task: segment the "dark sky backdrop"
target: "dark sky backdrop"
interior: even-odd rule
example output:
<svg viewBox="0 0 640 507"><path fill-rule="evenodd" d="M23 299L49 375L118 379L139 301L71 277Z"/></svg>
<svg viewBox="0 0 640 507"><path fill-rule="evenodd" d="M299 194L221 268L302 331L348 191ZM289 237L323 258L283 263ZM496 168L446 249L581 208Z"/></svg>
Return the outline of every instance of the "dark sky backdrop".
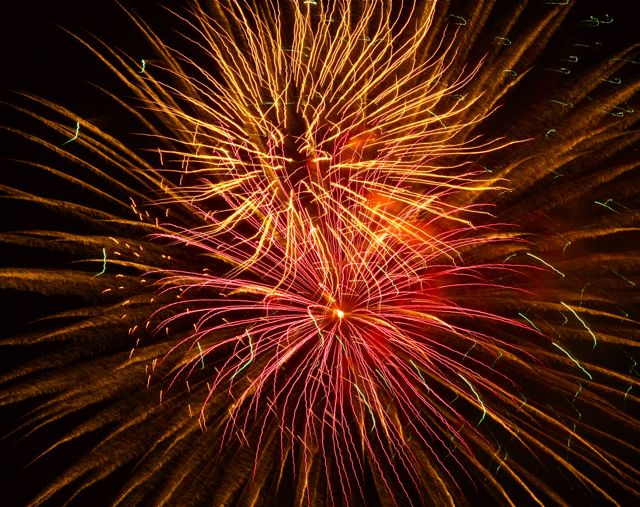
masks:
<svg viewBox="0 0 640 507"><path fill-rule="evenodd" d="M90 2L79 0L24 0L4 3L0 12L2 27L2 59L3 65L2 90L13 89L27 90L70 105L77 104L84 108L88 107L84 82L103 83L111 77L100 63L60 28L79 34L90 32L96 34L114 46L126 48L130 52L135 52L137 48L144 55L144 43L135 29L113 0L95 0ZM594 30L582 29L577 25L574 34L582 39L598 39L605 44L603 51L622 42L632 42L640 37L640 8L635 0L576 0L573 18L584 19L592 15L603 18L606 13L614 17L614 23ZM129 0L126 4L151 21L151 25L163 31L171 27L171 17L163 12L158 5L163 5L178 9L186 5L187 1L170 0L162 2L142 0ZM542 4L556 0L530 0L531 4ZM458 0L463 4L470 0ZM570 21L566 25L576 25ZM91 104L98 109L99 104Z"/></svg>
<svg viewBox="0 0 640 507"><path fill-rule="evenodd" d="M127 133L132 127L124 114L115 113L111 102L93 87L92 82L116 91L120 86L100 62L60 27L80 35L93 33L114 46L123 48L134 58L146 58L148 54L144 41L132 24L112 0L13 0L4 2L0 8L2 77L0 81L0 97L2 101L15 102L14 89L30 92L67 106L111 132ZM610 54L612 49L637 40L640 32L640 11L637 0L578 0L578 8L566 24L567 28L556 42L556 49L571 42L603 42L602 54ZM9 162L7 158L31 158L33 147L2 133L0 156L5 160L0 168L0 182L11 182L37 188L38 182L20 166ZM0 471L0 505L12 505L45 479L50 470L40 470L36 467L32 473L16 475L16 470ZM4 332L18 331L34 312L49 312L48 301L38 301L39 308L28 310L23 307L24 301L7 301L3 318L9 321ZM171 17L158 8L158 3L150 1L128 1L129 5L149 19L150 24L169 37L177 39L171 32ZM15 468L26 462L27 455L16 455L13 447L4 442L0 446L0 467ZM615 18L614 24L601 27L598 31L584 29L578 21L591 15L600 16L608 14ZM38 217L5 216L0 217L3 230L11 229L13 224L37 225ZM16 126L28 125L3 106L0 124ZM0 429L2 433L12 426L12 413L0 412ZM186 2L162 2L174 6L183 6ZM0 359L0 366L8 366ZM9 261L5 255L0 260ZM531 0L541 3L545 0Z"/></svg>

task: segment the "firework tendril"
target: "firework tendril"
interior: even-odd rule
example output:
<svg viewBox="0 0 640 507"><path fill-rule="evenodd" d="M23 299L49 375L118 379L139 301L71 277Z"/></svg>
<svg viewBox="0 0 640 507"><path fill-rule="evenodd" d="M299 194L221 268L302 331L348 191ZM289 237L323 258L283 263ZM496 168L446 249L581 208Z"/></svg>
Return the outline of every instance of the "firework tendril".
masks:
<svg viewBox="0 0 640 507"><path fill-rule="evenodd" d="M67 171L43 163L42 171L93 196L91 204L2 186L6 199L49 210L59 219L55 228L2 233L2 243L13 249L52 250L77 264L3 268L0 279L11 290L78 299L34 329L1 340L5 349L26 351L28 359L0 376L0 406L29 406L11 435L39 434L72 420L71 429L50 440L36 460L54 459L75 442L91 441L89 448L37 494L34 504L81 498L123 469L132 470L110 493L112 503L174 503L182 505L458 505L483 494L501 504L566 502L576 487L589 498L617 502L637 494L640 478L634 465L638 378L633 350L638 346L638 187L631 178L638 167L635 101L639 87L633 46L584 68L575 54L556 61L544 56L547 43L568 18L573 1L503 7L486 0L455 11L453 1L200 1L173 15L182 30L182 46L169 47L136 13L127 13L145 35L153 58L127 55L98 40L78 39L126 85L135 99L111 95L144 129L147 151L137 150L61 106L27 95L30 106L12 106L49 128L51 135L38 136L7 127L79 169ZM504 107L530 96L521 117L506 124ZM610 15L579 20L587 30L611 23Z"/></svg>

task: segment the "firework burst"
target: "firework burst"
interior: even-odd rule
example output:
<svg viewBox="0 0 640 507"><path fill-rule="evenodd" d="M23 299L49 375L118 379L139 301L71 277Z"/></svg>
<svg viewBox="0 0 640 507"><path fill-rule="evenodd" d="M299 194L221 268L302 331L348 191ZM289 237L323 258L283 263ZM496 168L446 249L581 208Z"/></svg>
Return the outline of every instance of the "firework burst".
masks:
<svg viewBox="0 0 640 507"><path fill-rule="evenodd" d="M90 202L3 186L7 200L52 211L52 228L3 233L9 251L50 251L63 260L46 267L4 268L2 281L9 289L60 297L63 306L31 329L2 339L6 351L28 358L1 376L0 404L22 418L10 434L28 439L48 431L54 436L35 452L36 462L59 459L79 446L83 452L34 497L37 504L72 498L80 502L111 484L110 501L117 503L356 505L458 504L483 494L499 503L572 501L581 498L615 501L635 494L640 478L634 466L638 382L633 351L637 344L637 186L630 185L637 170L634 53L628 48L583 68L577 65L590 44L572 42L572 53L549 57L544 48L565 21L593 30L613 22L611 15L572 18L565 2L507 6L488 1L465 7L452 2L337 1L194 2L189 12L174 14L185 33L178 50L164 43L139 16L131 14L154 53L154 59L132 58L97 40L83 43L119 77L136 99L112 95L144 129L140 152L61 106L34 97L24 111L64 140L15 132L45 147L74 168L63 171L46 162L39 169L92 195ZM505 126L505 116L515 110L519 119Z"/></svg>

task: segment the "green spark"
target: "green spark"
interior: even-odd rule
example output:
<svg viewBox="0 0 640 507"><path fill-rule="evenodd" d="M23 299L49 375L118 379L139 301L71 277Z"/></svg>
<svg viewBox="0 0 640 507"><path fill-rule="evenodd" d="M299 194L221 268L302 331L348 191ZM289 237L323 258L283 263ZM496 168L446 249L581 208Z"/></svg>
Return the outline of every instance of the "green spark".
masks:
<svg viewBox="0 0 640 507"><path fill-rule="evenodd" d="M556 104L561 105L564 107L568 107L572 108L576 105L570 102L563 102L558 100L552 99L551 99L548 101Z"/></svg>
<svg viewBox="0 0 640 507"><path fill-rule="evenodd" d="M103 256L102 263L102 267L101 271L95 274L94 277L99 276L105 273L106 271L106 265L107 259L106 248L103 248L102 250Z"/></svg>
<svg viewBox="0 0 640 507"><path fill-rule="evenodd" d="M517 408L520 409L527 404L526 396L522 395L522 400L523 398L521 405ZM521 392L520 394L522 394Z"/></svg>
<svg viewBox="0 0 640 507"><path fill-rule="evenodd" d="M471 351L476 347L477 343L475 340L471 347L467 350L463 357L463 360L466 359L466 358Z"/></svg>
<svg viewBox="0 0 640 507"><path fill-rule="evenodd" d="M575 403L577 397L581 391L583 387L581 383L579 382L578 381L579 387L579 388L576 392L573 398L573 402Z"/></svg>
<svg viewBox="0 0 640 507"><path fill-rule="evenodd" d="M462 374L458 373L458 375L469 387L477 399L480 404L482 408L483 412L482 416L477 424L478 427L481 423L482 423L485 418L487 411L484 404L481 399L479 395L473 386Z"/></svg>
<svg viewBox="0 0 640 507"><path fill-rule="evenodd" d="M583 296L584 292L586 289L590 284L590 282L588 282L582 289L580 293L580 305L584 304L583 303Z"/></svg>
<svg viewBox="0 0 640 507"><path fill-rule="evenodd" d="M527 255L537 260L545 265L563 277L565 277L565 274L560 271L550 264L539 257L538 257L534 255L527 251Z"/></svg>
<svg viewBox="0 0 640 507"><path fill-rule="evenodd" d="M635 64L640 64L640 62L632 60L627 59L615 58L611 58L610 61L620 61Z"/></svg>
<svg viewBox="0 0 640 507"><path fill-rule="evenodd" d="M566 324L568 321L568 319L564 313L560 312L564 319L565 319L563 323L562 322L561 326L567 325Z"/></svg>
<svg viewBox="0 0 640 507"><path fill-rule="evenodd" d="M597 344L597 340L596 336L589 327L584 320L580 318L576 312L569 306L563 302L561 300L561 304L567 308L581 323L590 334L592 336L593 340L593 348L594 350Z"/></svg>
<svg viewBox="0 0 640 507"><path fill-rule="evenodd" d="M455 25L464 26L467 24L467 20L464 17L458 16L454 14L449 14L448 18L453 18L457 21L453 23Z"/></svg>
<svg viewBox="0 0 640 507"><path fill-rule="evenodd" d="M324 345L324 335L316 320L311 312L309 308L307 308L307 312L317 330L321 340L321 345Z"/></svg>
<svg viewBox="0 0 640 507"><path fill-rule="evenodd" d="M593 380L593 378L589 372L578 362L578 360L573 357L570 353L555 342L552 342L553 346L554 346L564 353L571 361L575 363L578 368L591 380Z"/></svg>
<svg viewBox="0 0 640 507"><path fill-rule="evenodd" d="M231 378L232 381L238 374L249 366L250 365L254 358L254 351L252 342L250 334L247 332L247 336L249 341L250 353L250 357L234 374Z"/></svg>
<svg viewBox="0 0 640 507"><path fill-rule="evenodd" d="M633 286L636 286L636 283L630 280L619 273L615 271L610 269L611 272L619 277L628 283Z"/></svg>
<svg viewBox="0 0 640 507"><path fill-rule="evenodd" d="M201 361L202 367L203 370L205 367L203 352L202 348L201 347L200 342L197 343L200 354Z"/></svg>
<svg viewBox="0 0 640 507"><path fill-rule="evenodd" d="M144 73L146 69L146 61L145 59L141 59L141 71L140 69L139 73Z"/></svg>
<svg viewBox="0 0 640 507"><path fill-rule="evenodd" d="M494 40L497 41L498 44L506 46L510 46L512 43L513 42L509 39L505 37L503 37L497 36L499 37L495 37Z"/></svg>
<svg viewBox="0 0 640 507"><path fill-rule="evenodd" d="M358 386L358 385L352 382L352 385L355 387L359 394L363 402L364 402L368 409L372 419L373 423L372 428L371 426L370 432L374 430L376 426L376 420L373 411L364 394Z"/></svg>
<svg viewBox="0 0 640 507"><path fill-rule="evenodd" d="M574 422L573 429L573 433L570 433L568 438L567 445L566 443L568 449L569 447L570 449L572 437L575 432L576 428L576 424Z"/></svg>
<svg viewBox="0 0 640 507"><path fill-rule="evenodd" d="M603 19L593 16L591 16L587 19L580 21L580 23L588 26L597 27L601 24L610 24L613 22L614 18L607 14L605 14Z"/></svg>
<svg viewBox="0 0 640 507"><path fill-rule="evenodd" d="M524 314L520 312L518 312L519 317L520 316L524 319L534 328L539 332L541 333L540 329Z"/></svg>
<svg viewBox="0 0 640 507"><path fill-rule="evenodd" d="M614 212L619 214L619 212L610 206L609 207L609 203L613 201L613 199L608 199L604 202L598 201L594 201L594 203L604 207Z"/></svg>
<svg viewBox="0 0 640 507"><path fill-rule="evenodd" d="M80 127L80 123L78 120L76 123L76 128L74 136L68 140L63 143L62 146L63 146L71 142L76 140L78 138Z"/></svg>
<svg viewBox="0 0 640 507"><path fill-rule="evenodd" d="M383 380L386 386L390 389L392 389L387 381L387 380L378 368L374 369Z"/></svg>
<svg viewBox="0 0 640 507"><path fill-rule="evenodd" d="M417 372L422 381L424 385L428 387L424 378L420 370L417 366L413 361L414 360L409 359L410 362Z"/></svg>

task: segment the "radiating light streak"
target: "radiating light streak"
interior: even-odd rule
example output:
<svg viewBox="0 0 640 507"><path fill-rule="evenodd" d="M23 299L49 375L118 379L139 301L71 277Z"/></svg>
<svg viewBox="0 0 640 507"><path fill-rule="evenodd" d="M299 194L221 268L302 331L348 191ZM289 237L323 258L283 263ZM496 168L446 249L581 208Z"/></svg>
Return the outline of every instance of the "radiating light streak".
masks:
<svg viewBox="0 0 640 507"><path fill-rule="evenodd" d="M580 364L578 360L571 355L568 351L555 342L552 342L552 345L557 348L567 356L571 361L575 363L578 368L591 380L593 380L593 378L589 372Z"/></svg>
<svg viewBox="0 0 640 507"><path fill-rule="evenodd" d="M566 275L547 262L539 257L529 252L525 254L537 260L551 269L560 275L564 278L565 276Z"/></svg>
<svg viewBox="0 0 640 507"><path fill-rule="evenodd" d="M519 317L520 316L532 326L536 331L541 332L539 328L524 314L522 312L518 312Z"/></svg>
<svg viewBox="0 0 640 507"><path fill-rule="evenodd" d="M106 248L102 248L103 259L102 260L102 267L100 271L93 276L95 277L100 276L104 274L106 272L106 268L107 258Z"/></svg>
<svg viewBox="0 0 640 507"><path fill-rule="evenodd" d="M610 198L603 202L596 200L595 199L594 203L606 208L618 214L620 214L620 212L609 205L610 202L615 202Z"/></svg>
<svg viewBox="0 0 640 507"><path fill-rule="evenodd" d="M619 273L615 271L610 269L611 272L620 278L625 281L630 285L635 287L637 284L631 280L630 280L624 276Z"/></svg>
<svg viewBox="0 0 640 507"><path fill-rule="evenodd" d="M573 308L568 305L562 301L560 303L572 313L576 318L583 326L593 338L593 349L595 349L597 344L597 338L596 336L587 324L573 309Z"/></svg>
<svg viewBox="0 0 640 507"><path fill-rule="evenodd" d="M483 413L480 419L477 424L478 427L481 423L482 423L485 418L487 411L485 406L482 400L477 392L473 386L462 374L458 373L458 375L469 387L471 389L477 400L481 406L482 407Z"/></svg>
<svg viewBox="0 0 640 507"><path fill-rule="evenodd" d="M376 419L373 410L370 405L361 389L359 388L357 384L353 383L352 384L355 388L359 394L360 397L363 402L367 407L369 411L370 415L372 419L372 427L370 428L370 432L371 432L375 429L376 425Z"/></svg>
<svg viewBox="0 0 640 507"><path fill-rule="evenodd" d="M62 142L62 146L63 146L73 141L77 140L77 139L79 135L80 127L80 123L78 120L76 123L76 127L74 136L63 143Z"/></svg>
<svg viewBox="0 0 640 507"><path fill-rule="evenodd" d="M573 400L574 404L577 398L577 397L582 390L583 387L581 383L579 381L579 388L574 395Z"/></svg>
<svg viewBox="0 0 640 507"><path fill-rule="evenodd" d="M247 336L250 349L250 358L242 365L239 368L233 375L230 380L232 380L240 373L248 367L252 362L254 358L254 349L252 340L251 336L247 331L246 336Z"/></svg>

